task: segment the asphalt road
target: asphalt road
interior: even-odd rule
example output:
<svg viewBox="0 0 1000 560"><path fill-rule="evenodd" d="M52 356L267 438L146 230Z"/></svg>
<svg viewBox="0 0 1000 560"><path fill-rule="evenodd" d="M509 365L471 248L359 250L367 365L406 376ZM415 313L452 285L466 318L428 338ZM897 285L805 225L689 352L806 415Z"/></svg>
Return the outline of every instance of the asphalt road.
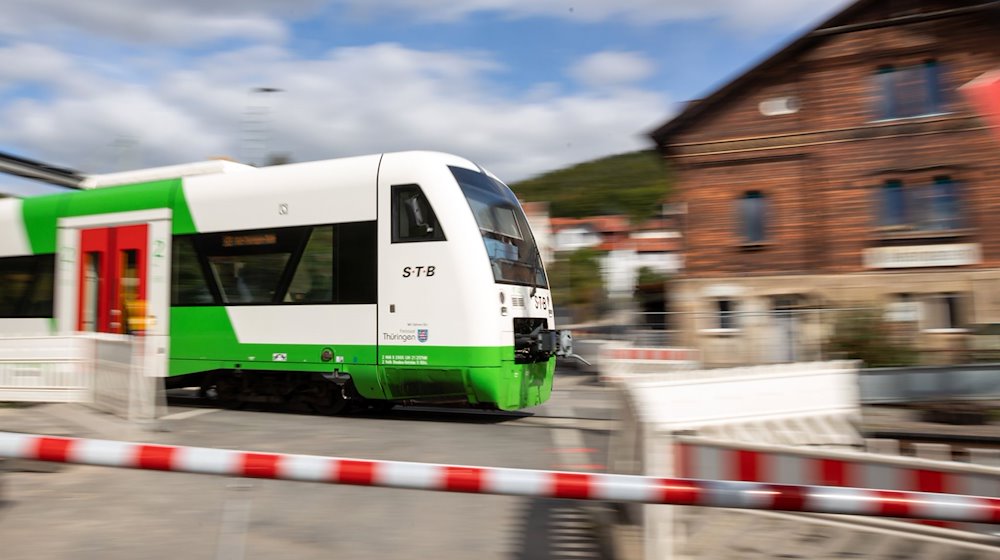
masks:
<svg viewBox="0 0 1000 560"><path fill-rule="evenodd" d="M37 465L51 472L9 472L0 477L0 552L3 559L235 559L424 558L531 559L604 557L586 504L580 502L244 479L70 465ZM522 414L492 414L404 408L384 414L329 417L265 411L241 411L172 406L163 424L167 431L146 434L145 441L169 444L376 459L521 468L602 471L614 404L608 391L586 383L590 378L560 375L551 402ZM108 419L89 418L75 425L53 420L47 431L87 437L107 437ZM29 409L0 411L0 430L24 430L33 415L43 430L45 412Z"/></svg>

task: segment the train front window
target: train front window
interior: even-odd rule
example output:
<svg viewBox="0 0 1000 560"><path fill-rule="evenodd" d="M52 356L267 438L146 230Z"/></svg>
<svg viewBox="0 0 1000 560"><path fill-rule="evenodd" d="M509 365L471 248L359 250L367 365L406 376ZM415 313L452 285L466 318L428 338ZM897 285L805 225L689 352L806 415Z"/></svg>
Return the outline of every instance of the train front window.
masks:
<svg viewBox="0 0 1000 560"><path fill-rule="evenodd" d="M502 283L548 287L540 256L523 212L515 196L506 185L484 173L459 167L450 167L468 202L478 225L491 263L495 281Z"/></svg>

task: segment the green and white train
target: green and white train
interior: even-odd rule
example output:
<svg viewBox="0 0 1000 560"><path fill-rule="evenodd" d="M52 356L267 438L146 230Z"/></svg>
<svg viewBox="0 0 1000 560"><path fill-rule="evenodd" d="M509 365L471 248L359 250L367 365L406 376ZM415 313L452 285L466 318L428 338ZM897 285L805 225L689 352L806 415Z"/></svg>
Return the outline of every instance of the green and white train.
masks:
<svg viewBox="0 0 1000 560"><path fill-rule="evenodd" d="M446 403L510 410L539 405L550 396L556 356L572 353L569 331L555 331L552 303L539 252L520 204L507 186L477 165L457 156L430 152L401 152L259 168L217 161L90 177L84 190L31 198L0 200L0 334L50 334L91 331L140 333L159 348L168 387L198 386L227 403L246 401L302 402L323 413L338 413L351 402L380 406L413 402Z"/></svg>

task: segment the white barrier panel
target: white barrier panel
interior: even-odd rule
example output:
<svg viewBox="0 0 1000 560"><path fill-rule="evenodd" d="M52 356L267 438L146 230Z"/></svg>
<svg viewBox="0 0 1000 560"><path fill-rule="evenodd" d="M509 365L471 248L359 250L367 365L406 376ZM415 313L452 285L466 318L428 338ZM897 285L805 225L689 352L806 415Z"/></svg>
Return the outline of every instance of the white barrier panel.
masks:
<svg viewBox="0 0 1000 560"><path fill-rule="evenodd" d="M729 508L890 516L1000 524L1000 498L961 496L908 492L883 492L875 490L665 478L392 461L380 461L149 444L0 432L0 457L5 457L114 467L356 485L457 492L587 500L603 500Z"/></svg>
<svg viewBox="0 0 1000 560"><path fill-rule="evenodd" d="M92 386L89 371L91 356L89 339L75 336L47 336L43 337L0 337L0 401L29 402L90 402Z"/></svg>
<svg viewBox="0 0 1000 560"><path fill-rule="evenodd" d="M163 376L166 357L165 337L140 337L103 333L80 333L66 336L0 337L0 401L80 403L135 422L154 420L163 397L159 377Z"/></svg>
<svg viewBox="0 0 1000 560"><path fill-rule="evenodd" d="M794 364L784 364L727 369L694 370L648 375L634 378L628 382L628 390L634 401L642 422L647 423L660 432L699 429L711 426L768 422L811 417L838 416L853 420L861 420L857 388L857 370L854 362L835 361Z"/></svg>

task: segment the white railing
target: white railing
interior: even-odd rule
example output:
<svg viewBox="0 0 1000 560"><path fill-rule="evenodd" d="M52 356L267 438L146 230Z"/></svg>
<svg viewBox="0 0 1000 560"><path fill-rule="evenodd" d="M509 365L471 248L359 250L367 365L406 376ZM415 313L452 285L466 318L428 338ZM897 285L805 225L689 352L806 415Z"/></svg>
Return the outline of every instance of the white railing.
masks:
<svg viewBox="0 0 1000 560"><path fill-rule="evenodd" d="M92 385L89 373L92 341L85 336L52 336L48 337L0 337L0 401L29 402L90 402L92 395Z"/></svg>
<svg viewBox="0 0 1000 560"><path fill-rule="evenodd" d="M166 357L159 337L146 338L102 333L81 333L73 335L17 337L0 337L0 401L23 402L80 403L133 422L153 421L162 403L161 379L156 356Z"/></svg>

